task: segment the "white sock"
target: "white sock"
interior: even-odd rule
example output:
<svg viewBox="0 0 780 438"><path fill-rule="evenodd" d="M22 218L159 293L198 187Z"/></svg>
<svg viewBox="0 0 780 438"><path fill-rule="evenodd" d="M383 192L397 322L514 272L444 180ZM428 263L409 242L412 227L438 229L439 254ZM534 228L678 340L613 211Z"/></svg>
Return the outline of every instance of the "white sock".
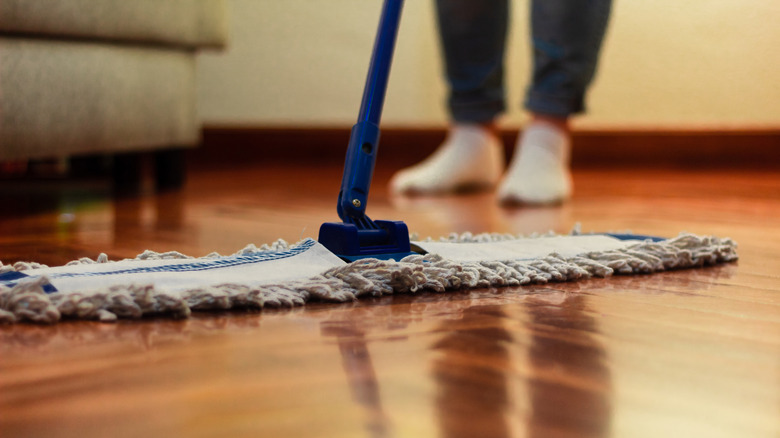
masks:
<svg viewBox="0 0 780 438"><path fill-rule="evenodd" d="M501 142L492 132L478 125L455 125L451 129L444 143L430 156L416 165L402 170L395 174L390 183L391 190L397 193L444 193L475 188L492 188L497 184L503 171L505 162Z"/></svg>
<svg viewBox="0 0 780 438"><path fill-rule="evenodd" d="M518 141L510 167L499 187L497 194L501 203L551 204L559 203L569 198L572 192L572 181L569 167L571 143L569 134L552 124L541 122L532 122L524 129L521 137Z"/></svg>

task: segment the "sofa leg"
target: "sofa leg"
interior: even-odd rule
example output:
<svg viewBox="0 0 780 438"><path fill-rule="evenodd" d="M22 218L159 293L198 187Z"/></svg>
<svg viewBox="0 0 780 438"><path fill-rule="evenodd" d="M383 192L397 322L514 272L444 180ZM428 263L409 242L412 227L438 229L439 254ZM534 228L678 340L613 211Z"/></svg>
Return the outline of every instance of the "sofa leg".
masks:
<svg viewBox="0 0 780 438"><path fill-rule="evenodd" d="M105 178L110 175L110 163L107 156L99 154L92 154L88 155L80 155L69 157L69 165L68 174L70 178L84 179Z"/></svg>
<svg viewBox="0 0 780 438"><path fill-rule="evenodd" d="M186 150L181 148L173 148L169 149L159 150L154 152L155 168L154 172L157 191L178 189L182 187L186 180Z"/></svg>
<svg viewBox="0 0 780 438"><path fill-rule="evenodd" d="M113 157L112 176L112 187L115 194L136 194L140 192L142 186L143 174L143 153L137 152L115 154Z"/></svg>

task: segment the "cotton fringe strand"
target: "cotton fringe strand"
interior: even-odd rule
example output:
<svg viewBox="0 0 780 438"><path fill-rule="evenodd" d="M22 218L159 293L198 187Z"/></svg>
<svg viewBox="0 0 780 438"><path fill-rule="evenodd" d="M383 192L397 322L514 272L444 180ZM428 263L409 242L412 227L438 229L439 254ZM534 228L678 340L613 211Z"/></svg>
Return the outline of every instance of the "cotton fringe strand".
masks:
<svg viewBox="0 0 780 438"><path fill-rule="evenodd" d="M515 286L572 281L594 277L607 277L612 275L646 274L668 270L699 267L737 260L736 245L732 240L681 233L678 237L660 242L644 241L619 250L588 253L569 258L554 254L533 260L466 262L455 262L434 254L408 256L399 262L367 259L336 267L310 279L258 286L229 283L177 292L164 291L147 284L118 285L91 291L46 294L43 289L48 279L40 278L20 283L11 288L0 286L0 322L11 323L24 321L51 324L64 319L86 319L110 322L122 318L139 318L150 315L156 315L186 318L194 311L237 309L254 309L302 306L309 301L346 302L369 296L376 297L400 293L445 292L478 288ZM455 242L487 242L523 238L517 236L493 234L472 235L467 233L440 240ZM236 254L245 254L289 249L290 245L281 240L259 248L251 244ZM193 258L176 252L160 253L145 250L136 260ZM13 265L0 265L0 273L47 267L41 264L20 262ZM68 264L111 263L102 253L95 261L85 257ZM219 257L215 252L203 259Z"/></svg>

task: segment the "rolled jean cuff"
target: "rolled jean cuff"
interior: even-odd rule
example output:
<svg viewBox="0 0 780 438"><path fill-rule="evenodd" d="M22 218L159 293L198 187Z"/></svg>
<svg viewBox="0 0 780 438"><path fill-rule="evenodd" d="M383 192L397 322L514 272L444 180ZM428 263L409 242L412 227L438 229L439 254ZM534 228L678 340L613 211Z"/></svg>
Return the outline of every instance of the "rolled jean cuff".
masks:
<svg viewBox="0 0 780 438"><path fill-rule="evenodd" d="M503 101L495 101L491 102L469 103L463 103L459 104L451 102L449 107L451 117L455 122L480 124L489 123L495 120L505 109L505 105Z"/></svg>
<svg viewBox="0 0 780 438"><path fill-rule="evenodd" d="M537 92L529 92L524 103L525 108L533 113L563 118L576 114L585 112L584 97L567 97L551 95Z"/></svg>

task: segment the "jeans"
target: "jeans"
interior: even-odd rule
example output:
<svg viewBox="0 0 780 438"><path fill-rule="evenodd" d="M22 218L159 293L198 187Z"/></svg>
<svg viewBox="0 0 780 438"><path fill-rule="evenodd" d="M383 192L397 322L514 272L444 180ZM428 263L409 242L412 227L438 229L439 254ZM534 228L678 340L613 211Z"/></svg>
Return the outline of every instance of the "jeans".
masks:
<svg viewBox="0 0 780 438"><path fill-rule="evenodd" d="M530 112L555 117L566 117L584 111L587 87L593 79L611 7L611 0L531 0L531 40L533 51L533 67L531 84L527 87L524 105ZM450 115L456 122L473 123L484 123L492 121L505 109L504 72L504 54L508 26L509 0L436 0L439 28L450 92L448 100Z"/></svg>

